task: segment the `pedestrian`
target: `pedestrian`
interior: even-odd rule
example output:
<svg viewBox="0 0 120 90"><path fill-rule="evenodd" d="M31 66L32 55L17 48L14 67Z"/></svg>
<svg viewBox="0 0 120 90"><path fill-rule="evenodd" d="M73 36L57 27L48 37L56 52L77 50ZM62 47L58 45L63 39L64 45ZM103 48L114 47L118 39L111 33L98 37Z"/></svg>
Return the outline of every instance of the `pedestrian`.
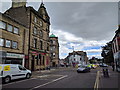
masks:
<svg viewBox="0 0 120 90"><path fill-rule="evenodd" d="M113 61L111 64L113 71L114 71L115 66Z"/></svg>

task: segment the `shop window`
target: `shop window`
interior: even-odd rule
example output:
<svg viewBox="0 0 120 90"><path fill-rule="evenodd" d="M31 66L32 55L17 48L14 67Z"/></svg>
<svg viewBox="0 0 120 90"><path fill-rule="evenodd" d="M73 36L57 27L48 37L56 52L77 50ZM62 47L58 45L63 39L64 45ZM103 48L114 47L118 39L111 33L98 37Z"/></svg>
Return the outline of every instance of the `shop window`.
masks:
<svg viewBox="0 0 120 90"><path fill-rule="evenodd" d="M0 46L4 46L4 39L0 38Z"/></svg>
<svg viewBox="0 0 120 90"><path fill-rule="evenodd" d="M0 28L5 29L6 29L6 23L2 21L0 21Z"/></svg>
<svg viewBox="0 0 120 90"><path fill-rule="evenodd" d="M15 34L19 34L19 28L15 27L14 28L14 32Z"/></svg>
<svg viewBox="0 0 120 90"><path fill-rule="evenodd" d="M11 47L11 41L10 40L6 40L6 47Z"/></svg>
<svg viewBox="0 0 120 90"><path fill-rule="evenodd" d="M12 48L17 49L18 47L18 43L13 41L12 44Z"/></svg>
<svg viewBox="0 0 120 90"><path fill-rule="evenodd" d="M12 32L12 25L8 24L7 27L7 31Z"/></svg>

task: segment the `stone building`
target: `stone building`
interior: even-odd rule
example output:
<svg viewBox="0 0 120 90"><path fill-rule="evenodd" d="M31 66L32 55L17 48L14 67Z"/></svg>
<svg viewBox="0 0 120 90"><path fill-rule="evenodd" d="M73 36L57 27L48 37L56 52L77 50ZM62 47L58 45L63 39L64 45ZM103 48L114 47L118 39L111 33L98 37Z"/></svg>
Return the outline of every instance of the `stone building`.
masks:
<svg viewBox="0 0 120 90"><path fill-rule="evenodd" d="M1 55L0 53L1 57L0 55L1 59L0 57L0 63L10 63L14 64L14 63L23 65L24 67L25 63L25 58L24 60L25 55L28 55L28 42L25 41L28 41L28 37L27 37L29 34L28 28L21 23L9 16L4 14L0 13L0 51Z"/></svg>
<svg viewBox="0 0 120 90"><path fill-rule="evenodd" d="M119 26L118 30L116 30L114 38L112 40L112 50L114 58L115 67L116 71L119 71L120 73L120 26Z"/></svg>
<svg viewBox="0 0 120 90"><path fill-rule="evenodd" d="M58 65L59 61L59 46L58 37L57 37L53 34L51 34L50 37L50 53L51 65L52 67L56 67Z"/></svg>
<svg viewBox="0 0 120 90"><path fill-rule="evenodd" d="M28 32L29 34L27 36L28 38L29 39L24 42L28 42L28 54L25 55L25 64L26 68L31 69L32 71L36 70L45 69L48 65L49 67L50 62L49 53L49 34L50 18L43 3L42 2L38 10L36 11L33 7L29 6L27 8L26 4L26 0L12 0L12 7L7 10L4 14L15 19L21 23L26 27L27 27L29 32Z"/></svg>
<svg viewBox="0 0 120 90"><path fill-rule="evenodd" d="M65 59L66 63L68 63L70 65L74 66L74 67L78 64L84 65L88 63L88 58L86 52L80 51L72 51L74 52L70 53L69 54Z"/></svg>

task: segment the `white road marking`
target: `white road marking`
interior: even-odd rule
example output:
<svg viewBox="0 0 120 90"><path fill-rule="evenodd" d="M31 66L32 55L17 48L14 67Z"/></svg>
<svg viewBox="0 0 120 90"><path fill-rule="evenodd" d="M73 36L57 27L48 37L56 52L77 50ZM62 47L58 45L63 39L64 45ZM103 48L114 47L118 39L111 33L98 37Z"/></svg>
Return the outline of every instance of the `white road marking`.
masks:
<svg viewBox="0 0 120 90"><path fill-rule="evenodd" d="M17 83L30 80L35 79L37 78L29 78L31 79L20 80L22 81L17 81L6 84L2 84L2 86L7 86L8 85Z"/></svg>
<svg viewBox="0 0 120 90"><path fill-rule="evenodd" d="M33 90L41 87L49 84L55 82L64 78L68 76L69 75L65 75L65 76L59 78L46 83L35 87L31 89L28 90Z"/></svg>

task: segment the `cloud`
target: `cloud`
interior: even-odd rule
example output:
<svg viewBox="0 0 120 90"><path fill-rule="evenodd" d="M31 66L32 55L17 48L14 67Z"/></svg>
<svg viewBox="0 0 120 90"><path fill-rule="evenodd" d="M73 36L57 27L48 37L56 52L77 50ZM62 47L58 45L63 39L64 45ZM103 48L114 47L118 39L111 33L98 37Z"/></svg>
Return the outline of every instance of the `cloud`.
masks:
<svg viewBox="0 0 120 90"><path fill-rule="evenodd" d="M45 2L45 6L48 13L50 17L51 27L50 32L56 34L54 35L58 36L60 47L60 58L64 58L66 57L68 53L73 51L73 47L74 45L74 50L81 50L86 51L89 57L91 57L95 55L96 57L100 57L101 48L99 47L103 46L112 39L114 35L118 25L118 3L113 0L115 2L89 2L71 2L71 0L68 1L70 2L56 2ZM36 0L36 2L29 2L28 1L27 6L32 6L37 10L39 9L40 3ZM8 3L2 3L2 12L9 8L10 8L11 4L10 2ZM96 1L100 1L102 0L98 0ZM7 0L10 1L12 0ZM95 0L91 0L93 1ZM106 1L108 0L104 0Z"/></svg>
<svg viewBox="0 0 120 90"><path fill-rule="evenodd" d="M50 34L54 33L58 38L59 39L60 49L59 47L60 51L60 58L65 58L68 54L69 53L73 51L73 46L74 48L74 50L77 51L83 51L87 52L89 58L93 56L99 57L100 59L101 53L100 55L101 51L101 46L105 45L108 41L106 40L97 41L93 40L89 41L91 40L87 40L81 37L79 37L73 36L75 35L67 32L63 32L62 30L55 30L51 28L51 32Z"/></svg>
<svg viewBox="0 0 120 90"><path fill-rule="evenodd" d="M59 30L57 29L64 31L62 32L67 32L71 33L77 37L81 37L88 40L101 40L105 39L107 40L111 40L114 33L117 28L118 22L118 10L117 3L115 2L99 2L101 3L96 2L90 3L92 2L76 2L72 3L68 2L66 3L62 2L64 3L47 3L48 7L53 8L50 10L48 10L50 15L54 16L52 17L51 18L51 24L54 30ZM54 15L52 12L53 9ZM57 11L59 12L54 12Z"/></svg>

